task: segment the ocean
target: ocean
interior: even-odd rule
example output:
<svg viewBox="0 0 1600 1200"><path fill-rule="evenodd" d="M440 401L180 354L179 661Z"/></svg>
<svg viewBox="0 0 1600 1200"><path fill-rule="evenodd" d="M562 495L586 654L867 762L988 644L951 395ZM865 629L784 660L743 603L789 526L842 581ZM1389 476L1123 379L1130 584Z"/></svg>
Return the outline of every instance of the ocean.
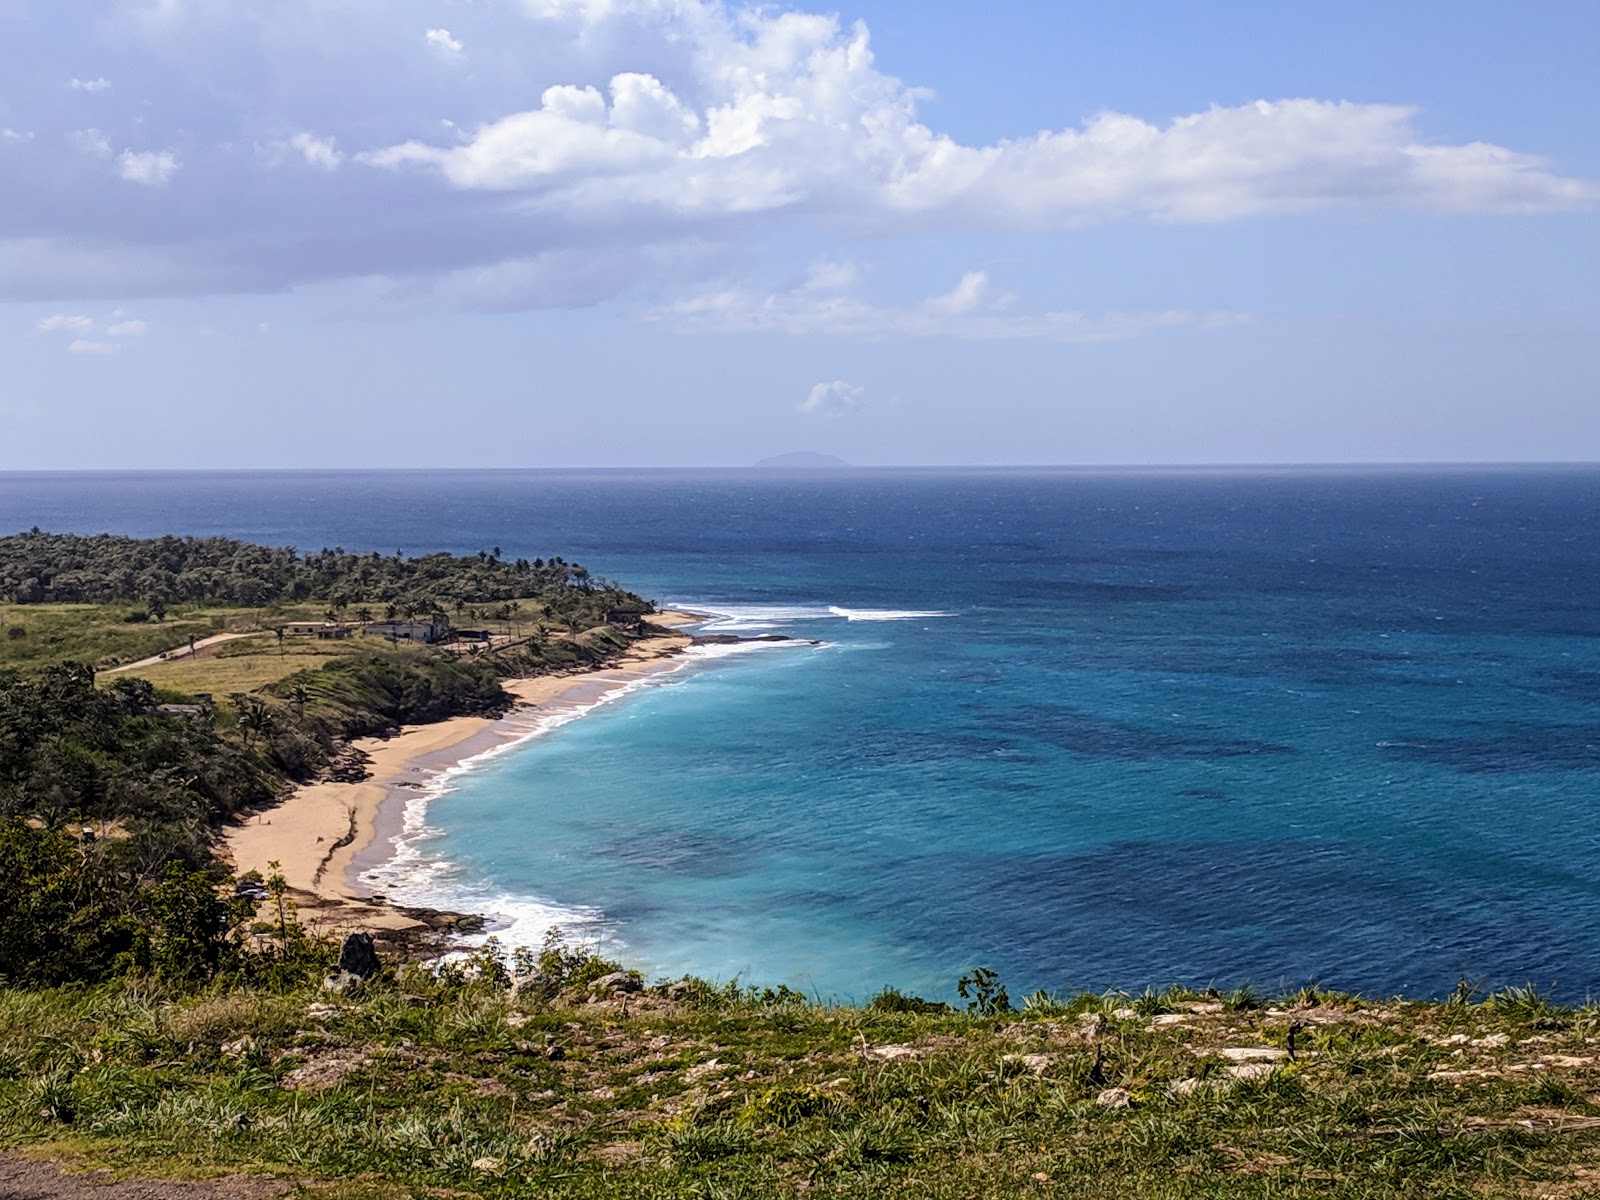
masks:
<svg viewBox="0 0 1600 1200"><path fill-rule="evenodd" d="M1600 979L1600 467L1348 469L91 473L0 475L0 530L220 534L300 548L560 554L661 602L711 614L713 630L791 635L795 643L718 649L445 782L380 885L395 898L491 912L503 937L534 940L547 924L599 934L606 949L653 976L692 973L860 1001L887 985L943 998L972 966L996 969L1013 992L1252 982L1266 990L1309 982L1379 994L1442 995L1457 985L1536 984L1582 1000Z"/></svg>

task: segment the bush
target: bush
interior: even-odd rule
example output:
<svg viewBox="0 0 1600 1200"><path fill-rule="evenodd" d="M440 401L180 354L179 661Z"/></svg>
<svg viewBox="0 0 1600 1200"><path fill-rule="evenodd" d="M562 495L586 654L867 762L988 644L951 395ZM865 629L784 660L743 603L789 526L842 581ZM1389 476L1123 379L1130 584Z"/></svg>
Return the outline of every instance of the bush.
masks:
<svg viewBox="0 0 1600 1200"><path fill-rule="evenodd" d="M131 610L124 616L123 621L130 624L145 623L149 621L150 615L148 609L141 608Z"/></svg>
<svg viewBox="0 0 1600 1200"><path fill-rule="evenodd" d="M869 1001L867 1009L874 1012L898 1014L936 1014L953 1012L952 1008L943 1002L931 1001L918 996L906 994L893 987L886 987Z"/></svg>

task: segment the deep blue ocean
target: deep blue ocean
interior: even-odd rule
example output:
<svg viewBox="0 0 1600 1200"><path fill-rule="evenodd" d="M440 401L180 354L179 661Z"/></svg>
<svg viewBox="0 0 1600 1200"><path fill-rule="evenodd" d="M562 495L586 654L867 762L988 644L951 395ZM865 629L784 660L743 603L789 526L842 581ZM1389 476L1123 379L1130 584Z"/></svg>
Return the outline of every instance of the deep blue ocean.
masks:
<svg viewBox="0 0 1600 1200"><path fill-rule="evenodd" d="M608 947L652 974L696 973L861 999L887 984L945 997L966 968L987 964L1019 991L1249 981L1268 988L1309 981L1377 993L1440 994L1462 977L1485 986L1532 981L1578 999L1600 989L1600 469L1551 467L1117 471L477 472L0 475L0 529L220 534L303 548L560 554L658 600L718 614L718 627L819 640L705 659L460 776L430 807L418 898L475 903L529 928L537 919L602 920Z"/></svg>

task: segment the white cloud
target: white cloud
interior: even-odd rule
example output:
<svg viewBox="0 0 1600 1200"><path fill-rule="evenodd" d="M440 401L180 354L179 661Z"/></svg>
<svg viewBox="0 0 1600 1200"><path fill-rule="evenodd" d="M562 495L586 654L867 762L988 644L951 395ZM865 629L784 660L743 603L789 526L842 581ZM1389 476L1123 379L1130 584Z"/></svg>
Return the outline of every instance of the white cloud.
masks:
<svg viewBox="0 0 1600 1200"><path fill-rule="evenodd" d="M853 286L860 281L860 269L855 263L844 261L823 261L812 264L801 289L806 291L823 292L843 290Z"/></svg>
<svg viewBox="0 0 1600 1200"><path fill-rule="evenodd" d="M148 327L145 321L134 319L123 319L108 325L105 332L109 336L114 338L139 336L144 334Z"/></svg>
<svg viewBox="0 0 1600 1200"><path fill-rule="evenodd" d="M75 77L70 80L69 86L74 90L90 93L95 93L111 88L111 82L103 77L87 80Z"/></svg>
<svg viewBox="0 0 1600 1200"><path fill-rule="evenodd" d="M112 152L109 141L100 130L92 128L75 131L68 135L69 141L79 152L101 158L109 158Z"/></svg>
<svg viewBox="0 0 1600 1200"><path fill-rule="evenodd" d="M797 410L808 415L841 415L859 410L863 405L865 390L861 387L842 380L835 380L818 383L811 388L806 398L797 406Z"/></svg>
<svg viewBox="0 0 1600 1200"><path fill-rule="evenodd" d="M60 332L87 333L93 330L93 321L87 315L58 313L40 320L34 327L33 332L40 335Z"/></svg>
<svg viewBox="0 0 1600 1200"><path fill-rule="evenodd" d="M152 187L165 186L181 165L172 151L156 151L138 152L125 149L118 158L119 175L126 181Z"/></svg>
<svg viewBox="0 0 1600 1200"><path fill-rule="evenodd" d="M86 339L77 339L70 343L67 348L69 353L80 355L95 355L99 356L115 354L120 352L123 347L119 344Z"/></svg>
<svg viewBox="0 0 1600 1200"><path fill-rule="evenodd" d="M0 140L11 141L33 141L35 134L31 131L21 131L7 127L0 129Z"/></svg>
<svg viewBox="0 0 1600 1200"><path fill-rule="evenodd" d="M463 51L463 44L446 29L442 28L429 28L425 34L425 40L429 47L447 59L454 59L460 57Z"/></svg>
<svg viewBox="0 0 1600 1200"><path fill-rule="evenodd" d="M331 171L336 169L344 158L332 138L322 138L307 132L301 132L288 139L287 146L299 154L308 165Z"/></svg>
<svg viewBox="0 0 1600 1200"><path fill-rule="evenodd" d="M650 247L739 248L773 235L794 246L800 239L1066 229L1129 217L1198 223L1331 208L1538 213L1593 207L1600 189L1533 156L1479 142L1429 140L1412 108L1294 97L1180 114L1101 114L1021 137L960 141L925 118L923 93L882 69L865 28L825 15L729 0L498 0L415 8L372 1L278 0L267 6L220 0L125 0L112 24L150 106L106 116L65 143L50 133L27 155L0 155L0 195L25 195L30 219L0 241L0 299L272 291L341 278L428 286L484 275L497 295L590 297L592 290L563 283L523 287L524 277L582 279L581 260L637 263L633 284L656 282L680 295L691 273ZM1081 330L1089 318L1023 321L992 296L957 292L893 321L867 306L878 327L958 321L965 328ZM158 213L47 159L71 148L111 163L125 181L155 187L186 174ZM831 296L847 311L858 276L844 260L816 267L806 289L812 309ZM466 43L475 46L472 72L428 69L420 49L452 55ZM799 297L783 297L787 324L819 323ZM70 46L45 78L66 79L84 51ZM174 123L193 95L211 97L204 112ZM316 170L264 170L293 161Z"/></svg>
<svg viewBox="0 0 1600 1200"><path fill-rule="evenodd" d="M686 332L723 333L778 333L801 336L838 336L869 339L937 337L970 340L1041 340L1065 343L1085 343L1126 340L1176 328L1220 329L1239 325L1250 319L1243 313L1177 310L1091 315L1079 311L1012 312L1015 296L994 291L985 272L968 272L950 291L907 305L885 307L849 294L823 294L805 285L789 291L759 293L736 287L709 292L654 310L651 316Z"/></svg>
<svg viewBox="0 0 1600 1200"><path fill-rule="evenodd" d="M1411 107L1295 99L1207 109L1160 124L1108 111L1076 127L967 146L917 120L918 93L877 68L864 27L813 14L725 8L704 0L526 0L529 11L599 40L631 34L641 57L686 41L693 49L686 74L671 87L642 69L612 74L604 90L579 80L547 89L539 106L483 122L465 143L439 146L412 139L366 155L373 166L431 168L458 189L520 192L536 199L542 212L651 212L695 218L783 212L825 214L890 229L910 221L972 229L1058 228L1132 215L1189 221L1211 221L1328 207L1385 205L1463 211L1540 211L1587 206L1600 195L1589 181L1560 178L1540 158L1485 144L1431 145L1414 130Z"/></svg>

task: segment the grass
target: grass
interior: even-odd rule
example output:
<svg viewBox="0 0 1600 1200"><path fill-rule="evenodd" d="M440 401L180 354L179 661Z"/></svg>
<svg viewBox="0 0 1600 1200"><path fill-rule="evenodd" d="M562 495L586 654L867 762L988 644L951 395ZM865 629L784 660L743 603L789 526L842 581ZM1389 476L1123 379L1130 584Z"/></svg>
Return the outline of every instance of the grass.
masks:
<svg viewBox="0 0 1600 1200"><path fill-rule="evenodd" d="M335 657L380 648L381 639L357 636L339 642L304 637L286 637L281 648L271 628L291 622L323 620L326 604L282 604L263 609L174 605L163 620L127 621L129 614L146 607L132 601L114 604L0 604L0 668L12 667L33 671L67 660L91 662L103 670L171 651L181 651L181 657L130 672L174 693L209 692L218 695L253 691L307 666L317 666ZM453 618L458 625L487 630L498 637L532 634L547 615L537 599L525 599L512 621L486 615L499 606L468 609ZM263 635L222 645L196 659L187 658L187 641L220 632L258 631ZM358 608L367 607L375 618L383 617L384 604L351 605L344 614L352 621Z"/></svg>
<svg viewBox="0 0 1600 1200"><path fill-rule="evenodd" d="M160 689L189 694L208 692L218 695L252 692L302 669L319 667L333 659L356 653L385 652L390 644L381 638L354 636L338 641L301 637L286 637L281 648L274 634L269 632L217 645L210 654L191 659L186 655L125 673L148 680Z"/></svg>
<svg viewBox="0 0 1600 1200"><path fill-rule="evenodd" d="M308 991L177 994L135 986L40 993L0 992L0 1145L64 1152L132 1174L196 1176L259 1170L296 1179L312 1194L387 1197L434 1195L588 1197L1265 1197L1573 1197L1600 1194L1599 1013L1504 997L1479 1003L1430 1004L1323 995L1237 1006L1178 989L1137 997L1076 997L997 1016L837 1007L701 984L593 1002L574 989L547 1001L411 970L351 998ZM1296 1026L1296 1060L1283 1057L1289 1028Z"/></svg>
<svg viewBox="0 0 1600 1200"><path fill-rule="evenodd" d="M111 605L28 605L0 604L0 666L36 669L68 659L107 666L148 657L184 644L190 635L201 637L229 628L231 623L253 620L255 613L234 609L174 609L165 620L130 623L124 619L139 606L127 603ZM12 631L23 630L18 637Z"/></svg>

